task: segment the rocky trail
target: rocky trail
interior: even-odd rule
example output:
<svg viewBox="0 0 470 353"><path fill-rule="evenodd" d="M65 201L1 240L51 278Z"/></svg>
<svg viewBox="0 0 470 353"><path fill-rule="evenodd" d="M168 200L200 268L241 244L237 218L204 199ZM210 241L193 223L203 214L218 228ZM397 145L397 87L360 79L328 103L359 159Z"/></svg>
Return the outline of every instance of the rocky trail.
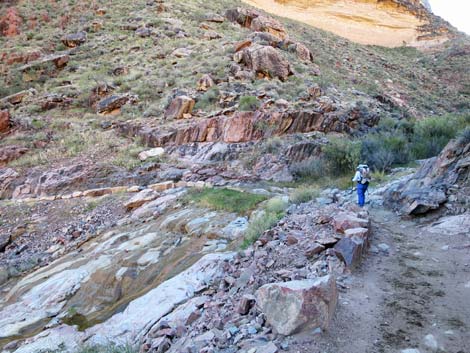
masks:
<svg viewBox="0 0 470 353"><path fill-rule="evenodd" d="M356 353L401 352L405 353L432 352L448 352L463 353L470 352L470 237L468 231L468 215L449 217L433 224L427 225L419 220L402 220L393 213L380 208L372 208L370 213L372 220L372 243L368 256L347 285L348 289L341 292L336 315L329 331L323 334L304 333L292 339L289 351L296 352L345 352ZM454 229L450 224L461 226Z"/></svg>

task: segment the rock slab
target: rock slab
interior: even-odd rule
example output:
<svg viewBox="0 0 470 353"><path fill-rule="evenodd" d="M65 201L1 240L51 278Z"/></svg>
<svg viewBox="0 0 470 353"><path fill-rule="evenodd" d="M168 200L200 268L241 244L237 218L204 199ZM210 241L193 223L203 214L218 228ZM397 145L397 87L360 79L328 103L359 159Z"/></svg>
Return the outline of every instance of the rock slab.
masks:
<svg viewBox="0 0 470 353"><path fill-rule="evenodd" d="M267 284L258 289L256 293L256 300L258 308L265 314L268 323L280 334L285 335L289 335L310 327L314 328L319 327L326 329L329 325L336 307L338 296L335 280L333 276L329 275L316 279L311 279Z"/></svg>

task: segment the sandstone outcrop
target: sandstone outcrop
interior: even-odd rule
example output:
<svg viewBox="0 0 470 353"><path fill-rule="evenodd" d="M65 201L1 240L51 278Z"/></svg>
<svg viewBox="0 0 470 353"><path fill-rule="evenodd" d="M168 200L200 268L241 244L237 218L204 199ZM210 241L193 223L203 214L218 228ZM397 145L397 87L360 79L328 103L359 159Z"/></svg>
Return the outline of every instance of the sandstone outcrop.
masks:
<svg viewBox="0 0 470 353"><path fill-rule="evenodd" d="M454 35L452 27L440 18L434 15L420 0L346 1L338 2L329 0L320 2L287 0L283 1L269 0L244 0L244 2L274 14L300 21L321 29L329 31L353 41L363 44L372 44L393 47L401 46L404 44L418 47L424 47L436 45L446 41ZM228 18L248 27L260 12L252 10L239 11L232 10L226 14Z"/></svg>
<svg viewBox="0 0 470 353"><path fill-rule="evenodd" d="M2 133L7 132L10 128L10 115L8 110L0 110L0 133Z"/></svg>
<svg viewBox="0 0 470 353"><path fill-rule="evenodd" d="M411 215L417 215L426 213L433 210L439 209L448 199L451 194L455 193L467 199L470 192L469 188L470 164L470 143L467 136L461 138L450 142L438 156L425 161L416 173L393 185L385 192L385 203L404 214ZM459 196L454 196L457 200ZM467 200L463 200L464 205Z"/></svg>
<svg viewBox="0 0 470 353"><path fill-rule="evenodd" d="M185 117L189 117L191 114L195 104L195 101L191 98L187 96L181 95L183 96L178 96L173 99L169 105L165 112L165 119L182 119Z"/></svg>
<svg viewBox="0 0 470 353"><path fill-rule="evenodd" d="M260 309L266 316L268 323L279 333L285 335L289 335L307 327L315 328L319 327L324 329L328 328L336 307L338 296L335 279L331 276L327 276L314 280L307 280L286 282L267 284L261 287L256 293L256 302Z"/></svg>
<svg viewBox="0 0 470 353"><path fill-rule="evenodd" d="M239 24L244 27L248 28L254 31L265 32L269 33L275 36L281 40L287 39L287 34L284 28L281 23L273 18L263 15L258 11L250 9L242 8L231 9L226 11L226 16L230 21L235 22Z"/></svg>
<svg viewBox="0 0 470 353"><path fill-rule="evenodd" d="M128 94L122 95L112 95L108 97L104 98L97 103L97 113L102 114L110 114L118 112L123 105L134 102L136 98Z"/></svg>
<svg viewBox="0 0 470 353"><path fill-rule="evenodd" d="M14 169L8 168L0 168L0 199L6 197L12 192L9 190L12 183L19 175Z"/></svg>
<svg viewBox="0 0 470 353"><path fill-rule="evenodd" d="M248 70L252 71L260 77L278 78L284 82L292 72L289 61L285 58L283 56L280 51L270 46L253 45L235 54L234 58L236 62L243 64L247 67Z"/></svg>
<svg viewBox="0 0 470 353"><path fill-rule="evenodd" d="M83 44L86 42L87 36L86 32L82 31L82 32L73 33L65 35L62 39L62 43L67 47L72 48L74 48Z"/></svg>
<svg viewBox="0 0 470 353"><path fill-rule="evenodd" d="M4 15L0 19L0 32L3 36L10 37L15 36L20 34L21 32L22 19L18 11L15 7L11 7L6 10Z"/></svg>
<svg viewBox="0 0 470 353"><path fill-rule="evenodd" d="M231 143L236 143L257 140L274 136L315 131L328 132L348 132L360 127L364 122L361 117L350 116L346 119L339 119L334 115L327 114L317 111L304 111L289 111L285 112L271 111L238 112L231 116L222 115L204 119L194 118L189 121L180 121L166 127L156 126L150 126L130 121L118 124L118 129L126 136L139 136L147 146L158 147L172 145L179 145L197 142L214 142L221 141Z"/></svg>
<svg viewBox="0 0 470 353"><path fill-rule="evenodd" d="M0 147L0 167L6 166L8 163L19 158L23 155L28 152L28 148L16 145L9 145L4 147Z"/></svg>

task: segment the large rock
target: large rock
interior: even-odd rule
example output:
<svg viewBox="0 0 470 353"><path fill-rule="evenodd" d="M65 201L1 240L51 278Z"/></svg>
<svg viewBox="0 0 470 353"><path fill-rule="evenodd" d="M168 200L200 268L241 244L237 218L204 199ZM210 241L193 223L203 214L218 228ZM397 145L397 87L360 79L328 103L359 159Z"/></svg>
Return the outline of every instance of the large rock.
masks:
<svg viewBox="0 0 470 353"><path fill-rule="evenodd" d="M205 74L198 80L197 85L197 90L200 91L206 91L210 88L215 85L215 84L211 76L207 74Z"/></svg>
<svg viewBox="0 0 470 353"><path fill-rule="evenodd" d="M344 262L347 267L353 267L357 266L360 262L364 248L365 248L365 240L358 237L352 237L350 238L342 238L339 242L335 244L334 249L337 256Z"/></svg>
<svg viewBox="0 0 470 353"><path fill-rule="evenodd" d="M86 32L82 31L81 32L69 34L65 35L62 39L62 43L66 46L70 48L74 48L86 42L87 36Z"/></svg>
<svg viewBox="0 0 470 353"><path fill-rule="evenodd" d="M19 175L16 171L10 168L0 168L0 199L4 198L8 196L10 192L10 186L12 183Z"/></svg>
<svg viewBox="0 0 470 353"><path fill-rule="evenodd" d="M2 133L7 132L10 128L10 115L8 110L0 110L0 133Z"/></svg>
<svg viewBox="0 0 470 353"><path fill-rule="evenodd" d="M164 155L165 154L165 150L164 149L160 147L157 147L152 149L140 152L138 155L139 159L142 161L144 161L148 159L149 158L156 157L160 157Z"/></svg>
<svg viewBox="0 0 470 353"><path fill-rule="evenodd" d="M0 19L0 30L2 36L11 37L20 34L20 29L23 21L17 9L13 7L9 7L11 8L7 8L4 14Z"/></svg>
<svg viewBox="0 0 470 353"><path fill-rule="evenodd" d="M271 17L263 15L258 11L252 9L242 8L234 8L236 9L231 9L226 12L226 16L230 21L235 22L239 24L244 27L248 28L254 31L267 32L277 37L281 40L287 39L287 34L285 29L280 22Z"/></svg>
<svg viewBox="0 0 470 353"><path fill-rule="evenodd" d="M395 209L403 214L412 215L419 215L439 208L447 201L449 192L453 190L457 190L457 194L469 194L470 170L470 142L464 138L450 141L441 153L436 157L426 160L414 175L405 178L394 184L385 192L384 199L386 205Z"/></svg>
<svg viewBox="0 0 470 353"><path fill-rule="evenodd" d="M354 214L347 212L341 212L333 217L333 226L336 231L341 233L345 233L347 229L360 228L369 228L369 222L367 219L359 218Z"/></svg>
<svg viewBox="0 0 470 353"><path fill-rule="evenodd" d="M178 96L173 99L168 107L165 112L165 119L181 119L191 114L195 104L195 101L191 98L187 96Z"/></svg>
<svg viewBox="0 0 470 353"><path fill-rule="evenodd" d="M128 211L139 207L146 203L154 200L158 197L158 193L152 189L145 189L135 195L129 200L124 205Z"/></svg>
<svg viewBox="0 0 470 353"><path fill-rule="evenodd" d="M126 104L135 100L134 98L127 94L122 95L112 95L101 100L97 104L97 113L102 114L110 114L119 111L122 106Z"/></svg>
<svg viewBox="0 0 470 353"><path fill-rule="evenodd" d="M306 328L313 328L320 327L326 329L329 325L336 307L338 296L335 279L329 275L318 279L306 280L267 284L261 287L256 293L256 301L259 308L265 315L268 323L280 334L287 335L294 333Z"/></svg>
<svg viewBox="0 0 470 353"><path fill-rule="evenodd" d="M235 54L235 60L245 65L250 70L261 76L272 78L276 77L283 81L287 79L288 76L292 74L292 72L289 61L285 58L279 50L272 47L255 44Z"/></svg>
<svg viewBox="0 0 470 353"><path fill-rule="evenodd" d="M19 158L23 155L28 152L28 148L16 145L9 145L11 146L0 147L0 167L6 166L8 163Z"/></svg>

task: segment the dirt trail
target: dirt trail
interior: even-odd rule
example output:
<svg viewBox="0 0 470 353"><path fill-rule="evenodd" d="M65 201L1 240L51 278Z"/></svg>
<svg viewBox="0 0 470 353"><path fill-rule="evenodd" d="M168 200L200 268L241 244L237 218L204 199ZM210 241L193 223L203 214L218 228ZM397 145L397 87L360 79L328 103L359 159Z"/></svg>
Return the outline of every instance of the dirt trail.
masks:
<svg viewBox="0 0 470 353"><path fill-rule="evenodd" d="M464 231L459 234L433 234L426 231L424 227L429 224L419 220L402 220L393 213L380 209L371 209L373 231L372 248L362 265L346 284L350 288L341 293L337 313L330 331L319 335L308 333L293 338L289 343L289 352L328 353L378 353L399 352L404 349L419 349L419 352L437 352L470 353L470 233ZM387 244L390 248L388 253L374 249L380 244ZM437 343L437 347L430 347Z"/></svg>

